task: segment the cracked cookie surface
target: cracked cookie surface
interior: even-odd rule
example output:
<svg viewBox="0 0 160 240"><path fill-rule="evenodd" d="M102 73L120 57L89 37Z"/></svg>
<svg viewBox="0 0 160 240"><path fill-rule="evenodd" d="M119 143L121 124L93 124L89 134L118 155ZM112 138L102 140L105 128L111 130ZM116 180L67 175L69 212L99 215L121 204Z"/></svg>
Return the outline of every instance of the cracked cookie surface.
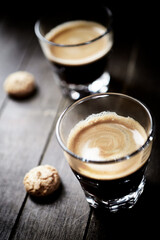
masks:
<svg viewBox="0 0 160 240"><path fill-rule="evenodd" d="M59 187L60 183L60 179L59 175L57 171L53 166L47 165L41 165L30 170L25 176L23 181L26 191L32 195L37 196L46 196L52 193Z"/></svg>

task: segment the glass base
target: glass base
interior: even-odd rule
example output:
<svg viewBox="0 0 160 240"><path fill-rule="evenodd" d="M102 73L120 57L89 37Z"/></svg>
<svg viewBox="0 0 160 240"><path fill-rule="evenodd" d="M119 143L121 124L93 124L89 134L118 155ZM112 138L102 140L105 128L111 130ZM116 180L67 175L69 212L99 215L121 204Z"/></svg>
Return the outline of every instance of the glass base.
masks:
<svg viewBox="0 0 160 240"><path fill-rule="evenodd" d="M96 197L85 191L85 193L87 201L91 207L96 208L104 208L108 210L110 211L108 212L116 212L121 209L129 209L133 207L136 203L142 193L144 189L145 183L145 178L144 176L136 191L132 192L125 196L120 198L108 200L109 201L105 201L97 199Z"/></svg>
<svg viewBox="0 0 160 240"><path fill-rule="evenodd" d="M108 91L110 79L110 75L108 72L104 72L99 78L90 84L84 85L78 84L80 85L74 84L68 84L65 82L62 84L61 85L62 92L67 96L73 100L77 100L88 95L98 93L104 93Z"/></svg>

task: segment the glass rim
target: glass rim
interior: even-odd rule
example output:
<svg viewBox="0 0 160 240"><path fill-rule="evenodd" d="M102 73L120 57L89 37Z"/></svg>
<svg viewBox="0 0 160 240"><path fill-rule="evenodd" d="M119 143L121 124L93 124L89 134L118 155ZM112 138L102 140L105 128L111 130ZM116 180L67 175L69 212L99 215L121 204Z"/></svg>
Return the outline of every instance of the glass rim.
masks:
<svg viewBox="0 0 160 240"><path fill-rule="evenodd" d="M95 94L82 98L79 100L73 103L64 110L61 114L57 122L56 127L56 136L59 143L63 150L71 156L83 162L95 164L108 164L115 163L130 159L132 157L136 155L147 147L150 142L152 142L154 133L154 126L153 119L150 112L146 106L140 101L133 97L129 96L125 94L109 92L107 93L101 93ZM60 133L60 125L62 120L66 113L76 106L90 99L94 99L102 97L106 97L107 95L110 96L121 96L127 98L136 102L142 106L146 111L149 117L151 125L151 129L150 130L147 138L144 144L136 150L133 152L129 154L119 158L108 159L100 160L86 159L88 158L81 157L69 150L62 140Z"/></svg>
<svg viewBox="0 0 160 240"><path fill-rule="evenodd" d="M38 38L39 39L53 46L62 47L77 47L87 45L92 43L102 38L106 35L111 32L112 29L111 24L112 21L110 21L108 26L105 32L97 37L92 39L91 40L76 44L59 44L48 40L41 34L40 29L41 20L40 19L36 21L34 28L35 33ZM111 19L112 15L112 14L109 8L105 7L105 9L107 12L110 19ZM67 22L69 22L68 20Z"/></svg>

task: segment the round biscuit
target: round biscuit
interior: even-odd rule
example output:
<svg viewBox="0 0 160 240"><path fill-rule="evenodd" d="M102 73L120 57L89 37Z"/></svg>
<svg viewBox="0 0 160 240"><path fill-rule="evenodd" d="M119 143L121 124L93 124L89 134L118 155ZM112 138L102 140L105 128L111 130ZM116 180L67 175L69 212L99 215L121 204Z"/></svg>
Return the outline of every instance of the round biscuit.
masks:
<svg viewBox="0 0 160 240"><path fill-rule="evenodd" d="M4 84L4 90L10 95L17 97L23 97L27 96L32 93L35 88L35 80L34 76L30 73L25 71L18 71L8 75L9 76L5 79Z"/></svg>
<svg viewBox="0 0 160 240"><path fill-rule="evenodd" d="M30 170L25 176L23 181L26 191L30 194L36 196L46 196L54 192L59 187L60 183L60 178L58 172L53 166L47 165L41 165Z"/></svg>

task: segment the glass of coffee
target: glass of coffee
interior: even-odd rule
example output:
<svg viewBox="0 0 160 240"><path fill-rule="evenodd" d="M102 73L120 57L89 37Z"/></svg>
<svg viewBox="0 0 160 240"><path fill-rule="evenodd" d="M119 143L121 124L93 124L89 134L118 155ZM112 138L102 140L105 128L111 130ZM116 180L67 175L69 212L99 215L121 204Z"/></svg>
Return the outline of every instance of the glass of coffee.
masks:
<svg viewBox="0 0 160 240"><path fill-rule="evenodd" d="M60 145L64 151L67 160L73 172L79 181L85 194L87 200L90 205L95 208L104 207L110 211L114 212L122 208L132 208L135 204L142 193L145 185L145 172L150 156L152 146L153 134L153 123L151 115L149 111L145 105L139 101L129 96L116 93L104 93L100 94L96 94L80 99L67 108L61 115L57 123L56 132L57 138Z"/></svg>
<svg viewBox="0 0 160 240"><path fill-rule="evenodd" d="M35 31L45 56L50 62L53 67L54 73L54 77L61 88L63 93L72 99L77 100L82 97L95 93L107 92L110 80L110 76L106 69L108 56L112 48L113 42L113 35L111 25L112 14L108 8L101 7L91 8L89 9L85 7L82 11L79 9L70 9L70 11L60 12L57 17L53 14L54 17L50 18L43 18L35 23Z"/></svg>

